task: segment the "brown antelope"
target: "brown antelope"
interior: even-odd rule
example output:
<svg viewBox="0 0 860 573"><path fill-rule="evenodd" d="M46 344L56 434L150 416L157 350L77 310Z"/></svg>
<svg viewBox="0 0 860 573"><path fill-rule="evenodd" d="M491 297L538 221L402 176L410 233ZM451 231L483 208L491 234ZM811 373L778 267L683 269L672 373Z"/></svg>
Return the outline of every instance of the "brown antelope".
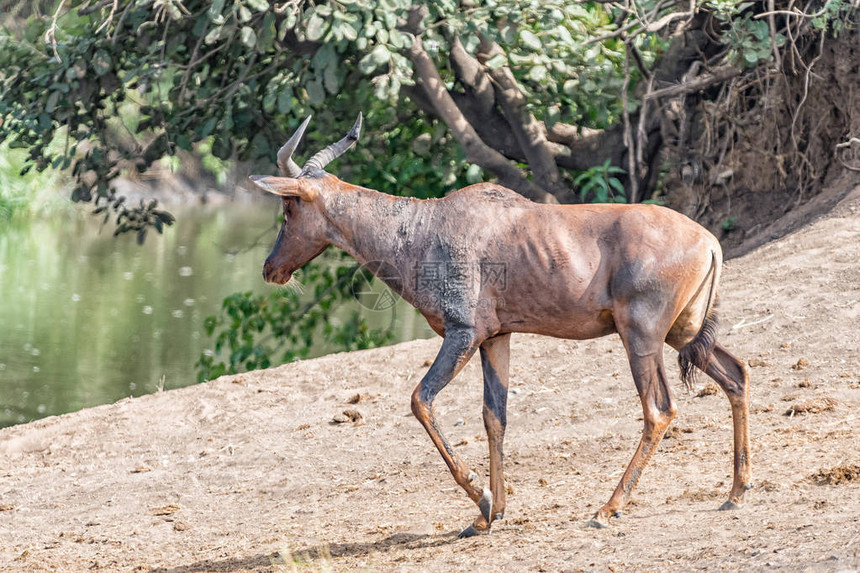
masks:
<svg viewBox="0 0 860 573"><path fill-rule="evenodd" d="M282 177L252 176L255 185L283 197L284 223L262 273L268 283L286 284L294 272L333 244L369 267L424 316L434 330L444 338L437 357L413 393L410 404L456 480L480 509L480 515L460 536L489 532L492 522L503 517L506 503L502 463L509 373L510 333L526 332L582 341L618 332L623 343L643 409L644 427L639 445L610 500L597 511L588 525L601 528L625 506L642 472L675 415L676 407L661 355L664 342L678 350L683 381L689 385L696 367L718 382L730 401L734 431L734 480L728 499L719 509L735 509L741 504L751 473L748 427L749 379L747 366L716 341L716 300L722 260L721 246L712 234L682 214L660 206L634 204L547 205L534 203L507 189L491 183L475 184L441 199L421 200L391 196L344 182L322 169L357 142L362 122L361 114L347 137L317 153L300 169L291 157L310 119L305 121L277 155ZM489 442L489 489L476 485L477 476L449 445L435 420L433 400L478 350L484 378L483 418Z"/></svg>

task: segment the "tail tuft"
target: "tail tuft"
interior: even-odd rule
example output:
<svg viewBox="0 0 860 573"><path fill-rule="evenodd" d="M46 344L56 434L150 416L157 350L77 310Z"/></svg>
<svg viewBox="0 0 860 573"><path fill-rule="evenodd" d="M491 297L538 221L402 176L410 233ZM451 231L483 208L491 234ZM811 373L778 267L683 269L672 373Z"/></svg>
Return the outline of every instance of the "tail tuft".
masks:
<svg viewBox="0 0 860 573"><path fill-rule="evenodd" d="M717 304L715 299L713 306L709 309L705 319L696 337L679 351L678 361L681 372L681 379L687 389L692 389L696 376L696 368L704 371L710 363L714 346L716 342L716 333L719 321L716 309Z"/></svg>

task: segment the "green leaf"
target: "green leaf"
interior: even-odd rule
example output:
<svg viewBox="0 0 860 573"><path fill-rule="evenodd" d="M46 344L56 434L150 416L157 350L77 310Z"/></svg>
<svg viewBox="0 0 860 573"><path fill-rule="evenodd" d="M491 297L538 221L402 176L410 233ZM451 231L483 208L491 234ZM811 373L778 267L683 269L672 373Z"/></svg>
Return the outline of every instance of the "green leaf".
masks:
<svg viewBox="0 0 860 573"><path fill-rule="evenodd" d="M485 65L492 70L495 70L507 65L507 58L504 53L500 53L495 55L486 61Z"/></svg>
<svg viewBox="0 0 860 573"><path fill-rule="evenodd" d="M182 13L176 5L172 3L166 3L165 5L166 9L170 16L174 20L180 20L182 17Z"/></svg>
<svg viewBox="0 0 860 573"><path fill-rule="evenodd" d="M341 24L341 32L344 38L350 41L355 41L358 37L358 32L352 24L348 23Z"/></svg>
<svg viewBox="0 0 860 573"><path fill-rule="evenodd" d="M339 92L340 82L336 65L336 64L328 66L324 73L324 85L326 89L330 94L334 95Z"/></svg>
<svg viewBox="0 0 860 573"><path fill-rule="evenodd" d="M258 43L259 51L265 53L269 52L273 47L276 32L275 27L275 16L269 11L264 17L258 33Z"/></svg>
<svg viewBox="0 0 860 573"><path fill-rule="evenodd" d="M381 44L377 44L375 48L368 54L359 60L358 65L358 69L362 74L367 75L371 73L383 64L387 64L391 58L391 54L386 47Z"/></svg>
<svg viewBox="0 0 860 573"><path fill-rule="evenodd" d="M370 52L370 57L375 66L378 67L389 62L391 58L391 54L385 45L379 44Z"/></svg>
<svg viewBox="0 0 860 573"><path fill-rule="evenodd" d="M269 2L266 0L245 0L246 4L257 12L261 12L269 10L270 6Z"/></svg>
<svg viewBox="0 0 860 573"><path fill-rule="evenodd" d="M197 131L198 138L203 139L209 136L214 130L217 124L217 118L212 117L208 119Z"/></svg>
<svg viewBox="0 0 860 573"><path fill-rule="evenodd" d="M531 68L528 73L528 76L532 81L539 82L543 81L547 76L547 68L541 65L538 65Z"/></svg>
<svg viewBox="0 0 860 573"><path fill-rule="evenodd" d="M91 64L98 75L103 75L110 71L112 67L112 63L110 55L104 50L99 50L94 54Z"/></svg>
<svg viewBox="0 0 860 573"><path fill-rule="evenodd" d="M240 35L241 41L249 48L255 48L257 39L255 31L249 26L244 26L241 30Z"/></svg>
<svg viewBox="0 0 860 573"><path fill-rule="evenodd" d="M770 35L769 26L766 22L762 21L750 21L748 24L753 34L760 42L764 42L769 41Z"/></svg>
<svg viewBox="0 0 860 573"><path fill-rule="evenodd" d="M208 24L208 19L206 14L203 14L196 19L192 32L195 37L199 37L202 35Z"/></svg>
<svg viewBox="0 0 860 573"><path fill-rule="evenodd" d="M337 56L334 47L331 43L326 43L317 50L316 51L311 60L314 68L319 71L324 69L333 64L337 66Z"/></svg>
<svg viewBox="0 0 860 573"><path fill-rule="evenodd" d="M319 79L308 82L305 86L310 102L314 105L321 105L325 100L325 90L322 83Z"/></svg>
<svg viewBox="0 0 860 573"><path fill-rule="evenodd" d="M559 122L561 117L561 113L560 109L558 105L554 105L547 108L545 122L547 129L551 128L554 125Z"/></svg>
<svg viewBox="0 0 860 573"><path fill-rule="evenodd" d="M215 28L208 32L204 39L205 44L209 45L215 43L223 37L224 31L224 26L222 25Z"/></svg>
<svg viewBox="0 0 860 573"><path fill-rule="evenodd" d="M61 94L57 91L53 91L49 96L45 107L45 111L49 113L53 113L57 105L59 98Z"/></svg>
<svg viewBox="0 0 860 573"><path fill-rule="evenodd" d="M520 39L523 44L527 47L534 51L541 51L543 47L542 43L538 36L526 29L522 29L520 33Z"/></svg>
<svg viewBox="0 0 860 573"><path fill-rule="evenodd" d="M517 35L517 30L516 26L511 24L507 24L502 28L501 33L501 38L504 43L508 45L513 45L516 43Z"/></svg>
<svg viewBox="0 0 860 573"><path fill-rule="evenodd" d="M410 41L409 36L395 29L390 31L389 36L389 40L391 44L396 50L400 50L407 47Z"/></svg>
<svg viewBox="0 0 860 573"><path fill-rule="evenodd" d="M207 11L210 18L214 20L219 17L220 17L224 7L225 0L214 0Z"/></svg>
<svg viewBox="0 0 860 573"><path fill-rule="evenodd" d="M279 113L286 114L291 110L292 106L293 92L289 85L285 85L277 95L277 108Z"/></svg>
<svg viewBox="0 0 860 573"><path fill-rule="evenodd" d="M278 94L274 91L268 91L263 98L262 105L265 112L270 114L274 112L276 104L278 98Z"/></svg>
<svg viewBox="0 0 860 573"><path fill-rule="evenodd" d="M375 77L375 88L374 93L375 97L379 100L387 100L389 93L389 76L384 75Z"/></svg>
<svg viewBox="0 0 860 573"><path fill-rule="evenodd" d="M483 181L483 174L482 170L480 166L476 164L470 164L466 172L466 178L469 183L474 184Z"/></svg>
<svg viewBox="0 0 860 573"><path fill-rule="evenodd" d="M306 29L307 38L312 41L317 41L321 39L326 30L326 21L315 14L310 17Z"/></svg>
<svg viewBox="0 0 860 573"><path fill-rule="evenodd" d="M271 150L269 142L267 138L263 133L258 131L252 139L248 147L249 149L249 155L253 158L267 157Z"/></svg>

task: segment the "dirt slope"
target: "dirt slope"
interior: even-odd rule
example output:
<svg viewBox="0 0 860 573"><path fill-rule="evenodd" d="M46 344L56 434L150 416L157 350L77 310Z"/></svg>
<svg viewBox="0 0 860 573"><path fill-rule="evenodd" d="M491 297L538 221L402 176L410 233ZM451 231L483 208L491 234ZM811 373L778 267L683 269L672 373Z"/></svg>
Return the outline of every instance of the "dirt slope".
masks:
<svg viewBox="0 0 860 573"><path fill-rule="evenodd" d="M720 340L752 364L754 484L743 510L716 513L729 488L731 465L730 411L725 397L707 391L704 376L693 394L676 387L680 413L647 470L626 513L603 531L582 528L588 517L607 500L638 440L642 415L617 335L586 343L515 335L507 449L507 478L512 491L505 520L496 524L492 536L458 540L455 534L475 517L477 511L458 488L409 409L409 395L438 348L438 339L328 357L237 376L0 430L0 571L350 571L668 571L711 570L856 571L860 564L860 189L827 218L725 265ZM487 470L481 416L481 378L475 359L437 400L442 426L483 478ZM331 419L349 409L362 413L362 421L332 424ZM666 360L676 378L675 353L667 349Z"/></svg>

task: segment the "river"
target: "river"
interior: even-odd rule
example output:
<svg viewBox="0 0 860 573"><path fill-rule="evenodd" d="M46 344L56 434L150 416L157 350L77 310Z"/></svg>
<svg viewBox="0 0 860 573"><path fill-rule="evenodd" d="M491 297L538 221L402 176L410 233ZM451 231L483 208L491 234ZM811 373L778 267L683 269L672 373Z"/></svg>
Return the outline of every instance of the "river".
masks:
<svg viewBox="0 0 860 573"><path fill-rule="evenodd" d="M111 224L101 228L98 221L86 214L34 217L0 222L0 426L15 424L156 391L188 385L196 382L195 360L212 345L203 328L204 317L217 313L224 297L238 291L269 292L261 277L262 264L277 233L273 228L276 207L268 203L171 208L178 221L160 236L152 232L143 246L137 245L132 235L113 237ZM374 312L355 304L374 326L393 324L397 341L433 335L424 321L402 300L393 308ZM322 339L312 353L319 356L333 349Z"/></svg>

